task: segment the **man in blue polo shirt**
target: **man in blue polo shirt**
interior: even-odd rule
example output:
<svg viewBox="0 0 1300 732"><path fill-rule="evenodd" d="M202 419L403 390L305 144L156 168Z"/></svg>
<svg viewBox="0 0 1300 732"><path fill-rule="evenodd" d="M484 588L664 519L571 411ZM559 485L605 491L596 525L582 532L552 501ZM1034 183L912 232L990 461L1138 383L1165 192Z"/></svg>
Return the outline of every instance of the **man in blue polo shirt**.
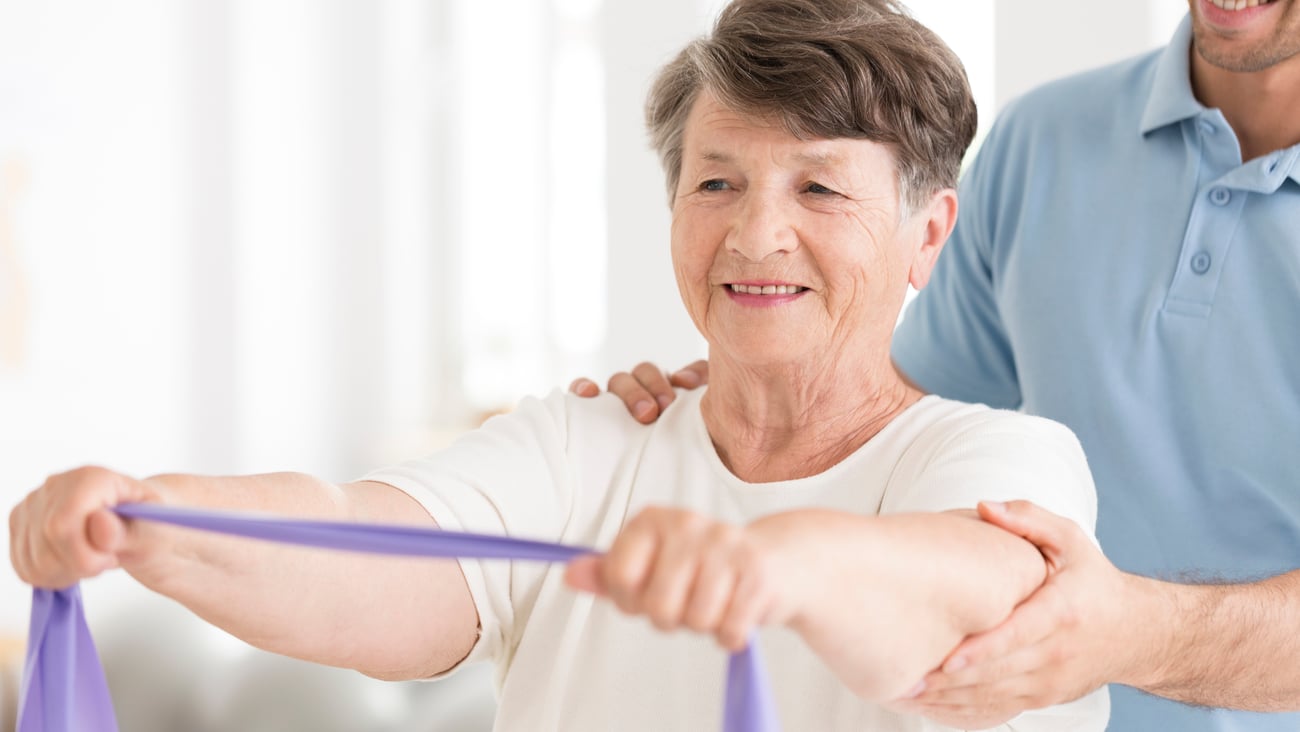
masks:
<svg viewBox="0 0 1300 732"><path fill-rule="evenodd" d="M1046 85L1006 108L962 181L958 226L927 287L913 303L894 339L894 361L919 386L945 396L1013 408L1059 420L1079 434L1100 492L1097 537L1111 560L1125 571L1152 577L1238 583L1279 574L1300 566L1300 144L1300 3L1280 2L1232 11L1194 0L1191 13L1164 51ZM1300 579L1300 575L1260 585L1210 589L1146 583L1115 583L1121 594L1070 600L1078 608L1124 606L1125 616L1093 612L1133 627L1104 629L1080 617L1073 647L1058 638L1044 648L1079 657L1079 677L1063 685L1122 680L1191 703L1265 709L1300 707ZM1112 690L1112 730L1300 730L1300 715L1264 715L1193 708L1118 687ZM965 676L935 677L919 701L979 700L940 690L978 681L984 671L973 666ZM1086 578L1072 584L1080 596L1101 584ZM973 642L970 651L951 670L981 654ZM1018 691L1034 693L1035 682L1021 679ZM1013 673L1000 694L1018 690ZM1022 652L1021 666L1038 664Z"/></svg>
<svg viewBox="0 0 1300 732"><path fill-rule="evenodd" d="M1190 15L1163 51L1047 85L1016 101L1002 114L961 183L959 222L929 284L909 309L894 340L894 359L907 376L929 392L1044 415L1068 424L1080 436L1095 474L1099 495L1098 537L1114 566L1066 523L1029 505L982 512L1039 544L1055 570L1048 583L999 629L963 644L912 703L1014 709L1050 705L1113 681L1202 707L1182 705L1122 687L1113 688L1112 731L1300 730L1300 715L1202 708L1227 707L1271 712L1300 709L1300 571L1282 575L1300 565L1300 179L1300 0L1189 0ZM640 421L651 421L673 397L668 379L648 363L609 382ZM671 383L692 387L708 378L701 363L675 374ZM593 394L595 385L580 379L573 390Z"/></svg>

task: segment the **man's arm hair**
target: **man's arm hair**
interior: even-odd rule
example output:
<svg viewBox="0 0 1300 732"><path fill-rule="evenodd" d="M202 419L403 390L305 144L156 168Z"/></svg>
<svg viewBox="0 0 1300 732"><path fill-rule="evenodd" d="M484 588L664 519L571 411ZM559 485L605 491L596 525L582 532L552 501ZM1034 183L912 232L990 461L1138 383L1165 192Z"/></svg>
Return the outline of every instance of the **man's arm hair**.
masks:
<svg viewBox="0 0 1300 732"><path fill-rule="evenodd" d="M1189 704L1267 712L1300 710L1300 569L1273 578L1246 584L1176 584L1147 579L1144 590L1164 601L1144 605L1169 610L1167 617L1133 618L1133 623L1142 625L1149 649L1147 667L1134 669L1128 678L1118 680L1151 693Z"/></svg>

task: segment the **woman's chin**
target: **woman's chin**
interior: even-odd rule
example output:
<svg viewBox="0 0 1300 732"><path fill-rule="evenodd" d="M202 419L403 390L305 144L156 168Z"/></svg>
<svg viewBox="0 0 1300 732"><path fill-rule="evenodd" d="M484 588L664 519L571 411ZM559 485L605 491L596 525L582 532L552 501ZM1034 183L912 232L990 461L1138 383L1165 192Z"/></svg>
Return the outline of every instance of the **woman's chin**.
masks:
<svg viewBox="0 0 1300 732"><path fill-rule="evenodd" d="M802 345L796 345L792 339L762 338L745 338L742 342L711 348L710 352L711 360L716 356L721 356L723 360L740 368L780 371L807 365L809 351Z"/></svg>

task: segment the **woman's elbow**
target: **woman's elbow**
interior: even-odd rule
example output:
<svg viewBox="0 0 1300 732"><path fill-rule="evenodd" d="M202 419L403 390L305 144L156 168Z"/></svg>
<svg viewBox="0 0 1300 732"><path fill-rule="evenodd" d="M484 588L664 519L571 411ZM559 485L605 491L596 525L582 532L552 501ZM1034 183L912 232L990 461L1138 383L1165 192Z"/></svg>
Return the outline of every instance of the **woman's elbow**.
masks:
<svg viewBox="0 0 1300 732"><path fill-rule="evenodd" d="M1036 547L1024 539L1007 535L999 538L999 549L983 555L976 555L975 560L983 563L982 571L972 572L970 576L978 579L971 585L965 597L954 597L953 612L953 629L963 637L988 630L1006 620L1015 608L1041 586L1046 579L1048 571L1046 560Z"/></svg>

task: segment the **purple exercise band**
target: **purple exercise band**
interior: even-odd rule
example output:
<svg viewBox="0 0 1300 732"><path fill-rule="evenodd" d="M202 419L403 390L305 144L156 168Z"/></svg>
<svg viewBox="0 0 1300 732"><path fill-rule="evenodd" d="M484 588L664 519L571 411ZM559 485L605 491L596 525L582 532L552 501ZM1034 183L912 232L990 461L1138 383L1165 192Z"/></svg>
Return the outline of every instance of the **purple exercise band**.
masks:
<svg viewBox="0 0 1300 732"><path fill-rule="evenodd" d="M17 732L117 732L117 726L109 690L85 619L78 585L60 590L34 589L26 662L22 681ZM402 526L295 520L258 515L171 508L150 504L123 504L113 509L122 516L271 541L332 549L395 555L452 558L501 559L565 562L593 551L587 548L495 536ZM777 732L779 726L760 655L752 640L747 648L731 656L726 681L723 732Z"/></svg>

